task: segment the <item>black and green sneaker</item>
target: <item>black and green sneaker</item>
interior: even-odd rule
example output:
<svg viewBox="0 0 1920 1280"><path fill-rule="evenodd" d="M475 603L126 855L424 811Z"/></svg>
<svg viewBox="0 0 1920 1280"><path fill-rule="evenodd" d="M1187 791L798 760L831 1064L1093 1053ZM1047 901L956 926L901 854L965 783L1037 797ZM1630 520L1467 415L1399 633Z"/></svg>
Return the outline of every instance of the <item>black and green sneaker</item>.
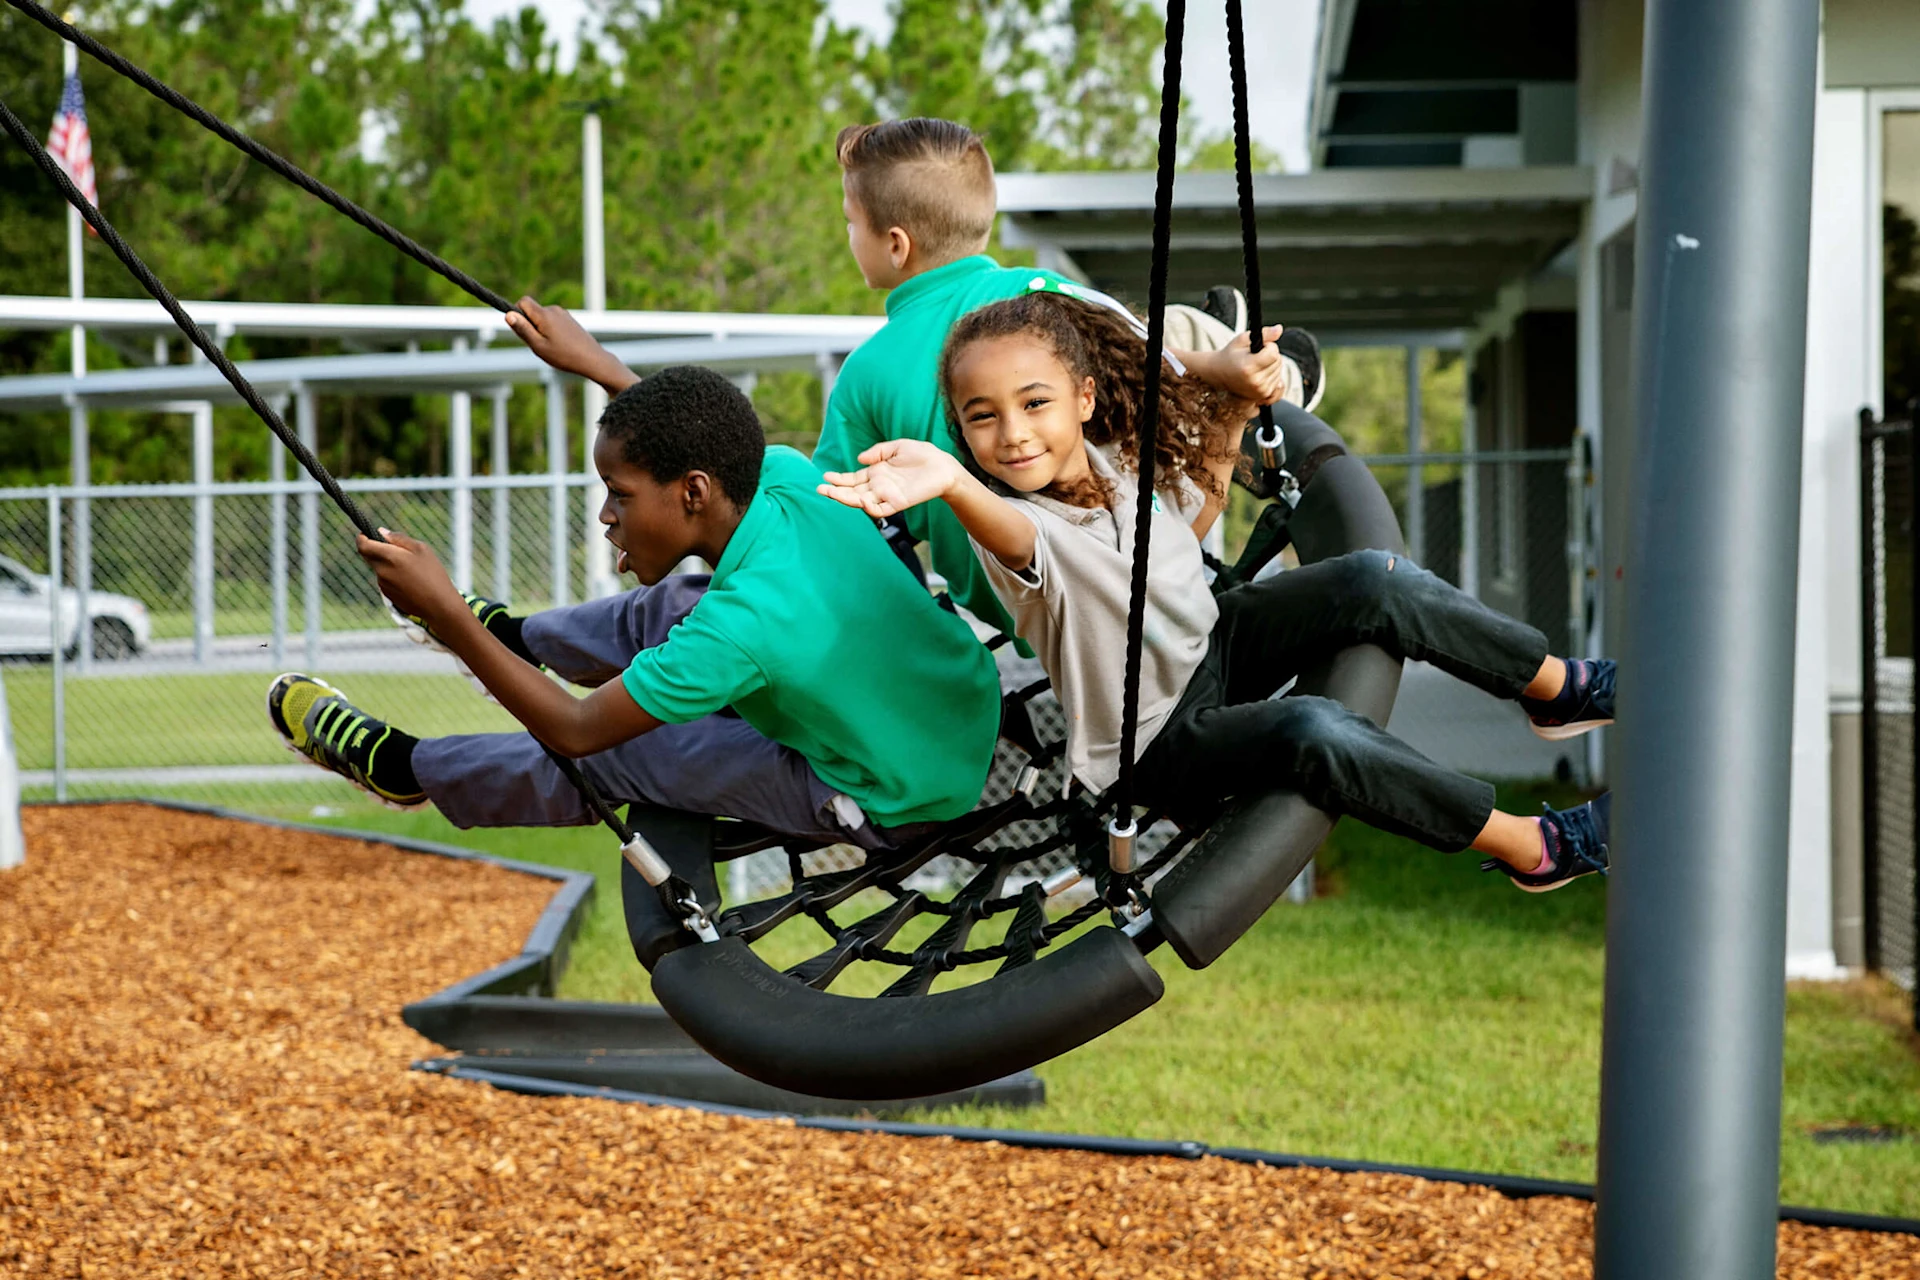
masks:
<svg viewBox="0 0 1920 1280"><path fill-rule="evenodd" d="M421 619L400 613L390 602L386 603L392 621L415 643L442 652L451 652ZM486 627L498 634L501 629L498 624L510 617L509 608L506 604L463 591L462 598L476 618Z"/></svg>
<svg viewBox="0 0 1920 1280"><path fill-rule="evenodd" d="M340 692L319 679L296 672L279 675L267 691L268 717L287 748L315 764L345 778L390 808L408 810L421 808L428 800L412 771L411 756L416 739L355 708Z"/></svg>
<svg viewBox="0 0 1920 1280"><path fill-rule="evenodd" d="M526 648L521 632L522 619L510 613L508 605L463 591L462 598L482 625L519 657L537 667L541 665ZM388 601L387 609L394 623L415 643L453 657L456 669L480 693L490 701L498 701L467 665L442 642L421 619L403 614Z"/></svg>

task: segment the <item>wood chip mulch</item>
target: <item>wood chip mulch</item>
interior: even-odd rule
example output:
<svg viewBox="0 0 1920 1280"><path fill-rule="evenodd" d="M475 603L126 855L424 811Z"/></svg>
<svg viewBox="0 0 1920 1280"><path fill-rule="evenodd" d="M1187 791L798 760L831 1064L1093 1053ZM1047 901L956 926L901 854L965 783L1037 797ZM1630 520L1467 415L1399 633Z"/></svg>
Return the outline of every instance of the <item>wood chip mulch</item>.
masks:
<svg viewBox="0 0 1920 1280"><path fill-rule="evenodd" d="M1256 1168L1219 1160L1125 1159L935 1140L841 1134L595 1100L531 1099L408 1070L409 1060L433 1051L398 1020L400 1005L513 955L555 886L550 881L365 844L135 806L28 810L28 866L0 874L0 1277L368 1276L527 1277L826 1277L1588 1277L1591 1208L1562 1198L1511 1201L1488 1191L1403 1177ZM1920 1274L1920 1240L1786 1225L1781 1233L1781 1277L1910 1278Z"/></svg>

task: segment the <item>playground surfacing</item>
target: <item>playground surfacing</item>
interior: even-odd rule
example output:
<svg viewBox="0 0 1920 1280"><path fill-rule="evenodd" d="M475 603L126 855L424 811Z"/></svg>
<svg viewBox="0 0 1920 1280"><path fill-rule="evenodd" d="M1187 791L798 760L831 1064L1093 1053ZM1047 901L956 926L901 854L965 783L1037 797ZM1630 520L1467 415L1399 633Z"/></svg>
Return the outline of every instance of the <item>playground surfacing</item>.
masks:
<svg viewBox="0 0 1920 1280"><path fill-rule="evenodd" d="M1591 1206L1564 1198L1513 1201L1491 1191L1399 1176L1258 1168L1219 1160L1130 1159L959 1142L810 1131L785 1124L591 1100L526 1098L406 1069L431 1048L399 1022L401 1004L516 954L554 884L485 866L142 806L28 810L28 866L0 876L0 1276L594 1276L1589 1277ZM1783 1224L1780 1276L1888 1280L1920 1276L1920 1239Z"/></svg>

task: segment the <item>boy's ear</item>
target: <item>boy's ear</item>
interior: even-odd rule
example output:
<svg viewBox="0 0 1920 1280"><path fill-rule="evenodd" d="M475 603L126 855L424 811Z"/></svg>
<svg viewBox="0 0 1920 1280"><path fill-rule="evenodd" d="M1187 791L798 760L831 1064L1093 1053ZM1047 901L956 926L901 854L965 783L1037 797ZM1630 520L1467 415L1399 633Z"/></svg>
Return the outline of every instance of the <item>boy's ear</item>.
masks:
<svg viewBox="0 0 1920 1280"><path fill-rule="evenodd" d="M895 226L889 228L887 232L889 260L895 271L906 269L915 247L910 233L903 228Z"/></svg>
<svg viewBox="0 0 1920 1280"><path fill-rule="evenodd" d="M685 514L691 517L700 514L707 506L713 493L711 476L702 471L694 470L687 473L680 482L682 506Z"/></svg>

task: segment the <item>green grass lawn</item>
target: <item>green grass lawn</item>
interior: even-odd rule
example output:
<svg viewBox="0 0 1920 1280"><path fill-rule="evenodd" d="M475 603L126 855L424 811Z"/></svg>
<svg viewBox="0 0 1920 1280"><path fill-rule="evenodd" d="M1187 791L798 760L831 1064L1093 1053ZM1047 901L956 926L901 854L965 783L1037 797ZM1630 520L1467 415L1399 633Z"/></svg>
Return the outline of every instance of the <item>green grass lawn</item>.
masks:
<svg viewBox="0 0 1920 1280"><path fill-rule="evenodd" d="M1524 895L1477 869L1473 856L1439 856L1349 822L1341 826L1323 857L1322 896L1308 906L1279 905L1210 971L1188 972L1163 950L1154 957L1168 990L1158 1006L1100 1040L1041 1067L1050 1101L1035 1111L951 1110L933 1118L958 1123L1203 1141L1313 1154L1588 1180L1593 1179L1603 970L1603 887L1590 879L1553 895ZM1837 1124L1884 1125L1920 1134L1920 1043L1907 1026L1907 996L1876 980L1844 984L1796 984L1788 998L1782 1198L1788 1202L1920 1217L1920 1139L1879 1146L1816 1146L1809 1130ZM611 889L617 854L600 830L457 832L432 813L396 814L357 803L325 821L446 841L514 857L595 871ZM616 891L597 895L560 994L581 999L646 1000L645 978L627 950ZM1526 808L1563 792L1507 789L1506 806Z"/></svg>
<svg viewBox="0 0 1920 1280"><path fill-rule="evenodd" d="M160 675L125 678L106 673L83 679L70 674L65 685L69 768L148 768L187 764L218 765L283 764L291 759L266 720L263 698L271 677L261 674ZM457 675L352 673L330 676L324 670L315 673L333 681L363 708L420 735L517 730L519 724L497 706L475 696L467 681ZM52 768L52 679L50 666L9 666L4 679L20 768Z"/></svg>

